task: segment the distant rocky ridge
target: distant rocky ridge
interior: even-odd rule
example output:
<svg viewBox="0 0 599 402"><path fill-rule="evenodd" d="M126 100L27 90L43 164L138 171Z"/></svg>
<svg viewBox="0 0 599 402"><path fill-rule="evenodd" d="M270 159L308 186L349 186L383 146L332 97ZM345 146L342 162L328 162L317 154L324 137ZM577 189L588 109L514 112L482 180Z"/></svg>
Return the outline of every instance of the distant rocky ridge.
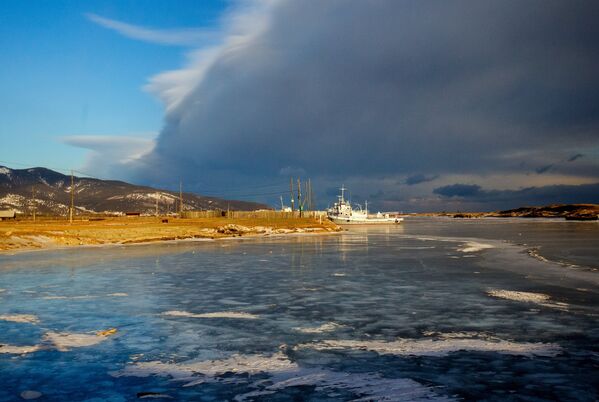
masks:
<svg viewBox="0 0 599 402"><path fill-rule="evenodd" d="M127 212L139 212L143 214L151 214L155 213L157 199L160 213L175 212L178 207L179 193L171 191L160 190L145 186L139 186L120 181L105 180L83 177L74 177L75 206L77 214L123 214ZM70 203L71 177L49 169L39 167L27 169L11 169L0 165L0 209L14 209L20 214L30 214L34 205L37 213L48 215L67 215ZM269 208L266 205L252 202L207 197L190 193L183 193L183 210L198 210L215 209L252 210ZM35 204L31 194L35 188Z"/></svg>
<svg viewBox="0 0 599 402"><path fill-rule="evenodd" d="M508 210L483 213L458 213L452 214L453 217L458 218L496 217L511 217L534 218L563 218L571 220L596 220L599 215L599 205L595 204L553 204L553 205L534 207L522 207Z"/></svg>
<svg viewBox="0 0 599 402"><path fill-rule="evenodd" d="M599 213L599 205L593 204L556 204L552 205L537 207L524 207L491 213L489 216L504 217L520 217L543 218L554 218L565 217L563 218L588 217L597 216Z"/></svg>

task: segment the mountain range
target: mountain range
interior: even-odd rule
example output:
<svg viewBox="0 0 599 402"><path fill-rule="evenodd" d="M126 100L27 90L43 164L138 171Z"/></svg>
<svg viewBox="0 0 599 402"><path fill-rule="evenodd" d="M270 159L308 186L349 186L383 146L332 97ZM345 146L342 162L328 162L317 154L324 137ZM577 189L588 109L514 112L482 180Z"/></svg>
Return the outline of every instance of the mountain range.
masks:
<svg viewBox="0 0 599 402"><path fill-rule="evenodd" d="M121 214L129 212L139 212L143 214L155 214L157 205L160 214L178 211L179 193L174 191L162 190L146 186L141 186L119 181L73 176L74 201L76 214ZM40 167L25 169L16 169L0 166L0 209L12 209L21 214L30 214L34 208L38 214L51 215L68 215L71 198L71 177L49 169ZM219 209L246 210L267 209L266 205L247 201L229 200L183 192L183 210L209 210Z"/></svg>

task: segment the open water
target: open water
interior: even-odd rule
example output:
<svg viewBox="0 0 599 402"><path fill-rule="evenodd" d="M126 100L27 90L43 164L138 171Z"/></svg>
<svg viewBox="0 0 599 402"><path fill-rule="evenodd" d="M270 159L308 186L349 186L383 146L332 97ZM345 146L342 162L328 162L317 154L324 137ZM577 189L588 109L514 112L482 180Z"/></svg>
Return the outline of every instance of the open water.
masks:
<svg viewBox="0 0 599 402"><path fill-rule="evenodd" d="M568 222L545 220L470 220L409 218L400 226L355 228L342 234L62 250L0 256L0 400L115 401L154 400L240 401L451 400L528 401L560 400L593 401L599 398L599 225L595 222Z"/></svg>

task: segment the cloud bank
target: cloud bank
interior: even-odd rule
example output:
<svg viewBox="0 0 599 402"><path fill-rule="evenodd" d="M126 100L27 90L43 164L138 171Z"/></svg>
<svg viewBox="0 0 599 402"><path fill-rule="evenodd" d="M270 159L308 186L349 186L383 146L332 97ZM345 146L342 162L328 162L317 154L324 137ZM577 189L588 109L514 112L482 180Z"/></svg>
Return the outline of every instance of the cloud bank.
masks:
<svg viewBox="0 0 599 402"><path fill-rule="evenodd" d="M474 185L456 184L440 187L433 190L434 193L442 196L470 204L477 204L482 203L495 205L499 208L507 202L522 206L546 204L567 203L579 203L581 199L589 203L594 203L599 204L599 183L576 185L556 185L536 187L531 187L515 190L487 190L478 185Z"/></svg>
<svg viewBox="0 0 599 402"><path fill-rule="evenodd" d="M321 190L349 182L357 193L382 195L377 201L381 207L408 209L431 202L445 202L444 194L433 189L458 183L501 187L501 176L513 176L512 187L589 184L599 181L599 23L599 3L591 1L434 1L356 0L304 1L267 0L241 3L224 17L218 45L194 50L186 67L154 76L147 87L166 103L165 123L152 152L129 166L133 179L154 184L168 184L176 176L188 183L218 189L221 183L242 183L249 186L280 179L280 173L292 168L307 173ZM113 23L110 27L132 37L137 35ZM506 197L503 207L514 206Z"/></svg>

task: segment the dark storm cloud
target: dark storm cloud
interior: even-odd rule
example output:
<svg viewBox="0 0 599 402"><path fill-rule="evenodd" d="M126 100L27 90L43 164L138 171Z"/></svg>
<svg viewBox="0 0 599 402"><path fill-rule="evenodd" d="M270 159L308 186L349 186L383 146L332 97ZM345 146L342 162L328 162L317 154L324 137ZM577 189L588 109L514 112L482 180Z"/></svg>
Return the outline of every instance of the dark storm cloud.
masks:
<svg viewBox="0 0 599 402"><path fill-rule="evenodd" d="M548 164L550 165L543 166L536 169L535 170L537 174L541 174L545 173L551 169L552 169L554 165L552 164Z"/></svg>
<svg viewBox="0 0 599 402"><path fill-rule="evenodd" d="M571 162L576 161L578 159L583 157L584 155L580 153L578 153L574 155L567 159L569 160L566 161Z"/></svg>
<svg viewBox="0 0 599 402"><path fill-rule="evenodd" d="M532 187L516 190L486 190L477 185L471 185L457 184L445 186L435 189L433 193L449 198L456 197L460 197L469 202L475 202L481 205L489 204L518 206L519 205L544 205L556 203L599 203L599 183L575 185L552 185L548 186Z"/></svg>
<svg viewBox="0 0 599 402"><path fill-rule="evenodd" d="M410 185L410 186L432 181L438 178L439 177L438 175L428 176L421 174L417 174L406 177L405 184Z"/></svg>
<svg viewBox="0 0 599 402"><path fill-rule="evenodd" d="M472 197L481 194L481 187L478 185L461 184L457 184L449 185L440 187L433 190L433 193L438 194L445 197Z"/></svg>
<svg viewBox="0 0 599 402"><path fill-rule="evenodd" d="M466 175L521 173L523 160L543 167L587 148L599 148L599 2L589 1L384 1L310 0L267 2L256 10L234 12L222 46L208 51L185 69L158 76L151 85L167 102L166 121L155 148L138 171L144 181L159 182L182 176L187 183L203 180L218 183L232 176L249 183L276 176L290 166L314 177L354 177L409 175L407 184L416 184L417 179L452 173ZM574 176L590 172L599 177L598 158L585 158L585 163L573 164L565 174Z"/></svg>

